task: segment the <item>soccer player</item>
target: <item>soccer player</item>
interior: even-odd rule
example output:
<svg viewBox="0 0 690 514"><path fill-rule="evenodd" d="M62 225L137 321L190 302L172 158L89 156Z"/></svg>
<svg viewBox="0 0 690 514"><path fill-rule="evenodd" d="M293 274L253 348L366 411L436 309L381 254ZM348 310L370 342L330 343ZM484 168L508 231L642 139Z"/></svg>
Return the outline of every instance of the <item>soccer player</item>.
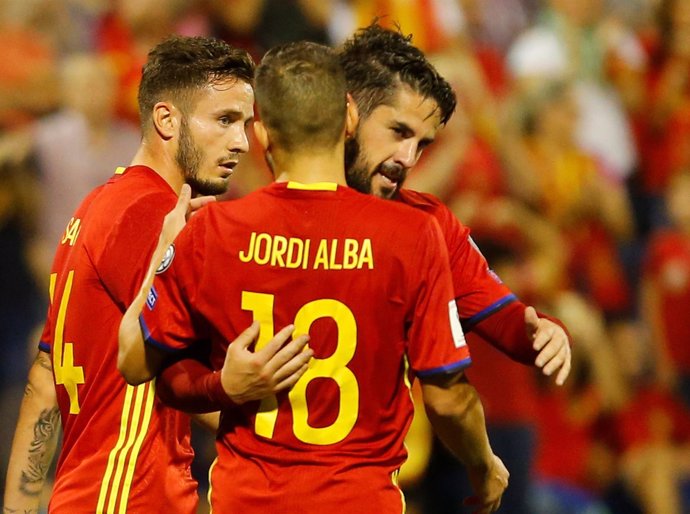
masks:
<svg viewBox="0 0 690 514"><path fill-rule="evenodd" d="M357 103L360 119L356 136L348 141L346 151L348 185L362 192L397 201L432 214L439 222L448 248L458 309L465 331L473 331L518 362L540 367L545 375L556 374L556 382L561 385L569 374L571 357L568 336L556 321L524 305L493 273L479 250L469 237L469 231L440 200L428 194L416 192L402 187L408 172L418 161L425 148L433 143L437 133L453 114L457 102L451 86L436 70L420 50L411 44L411 36L373 24L355 33L338 51L348 82L348 89ZM428 116L430 110L439 116Z"/></svg>
<svg viewBox="0 0 690 514"><path fill-rule="evenodd" d="M260 323L259 349L272 335L275 327L294 319L296 333L309 333L314 357L307 372L288 394L223 410L217 443L218 457L211 474L211 502L214 512L401 513L405 502L396 484L397 471L405 460L404 438L413 413L409 378L420 377L427 412L437 433L467 467L475 490L477 512L495 512L507 483L508 472L488 446L481 403L461 372L469 363L469 356L457 315L447 254L437 222L426 213L358 193L345 186L343 159L345 135L353 132L357 116L353 104L346 105L346 81L334 50L311 43L298 43L270 50L257 70L255 89L261 121L254 126L277 182L237 201L211 204L192 218L175 241L175 258L167 270L157 276L140 319L148 346L163 352L181 351L210 338L214 369L222 365L228 344L251 319ZM136 381L157 371L156 360L130 361L125 354L121 368L129 380ZM141 345L140 332L124 326L137 320L125 316L120 334L121 351ZM436 109L425 114L440 119Z"/></svg>
<svg viewBox="0 0 690 514"><path fill-rule="evenodd" d="M144 68L139 94L143 139L130 167L120 170L105 184L89 194L68 223L54 259L50 280L51 303L36 359L32 367L15 434L5 490L4 512L38 512L39 498L54 451L60 418L64 434L49 511L55 513L129 512L134 513L165 512L191 514L197 510L196 484L190 473L191 454L189 417L159 403L153 381L134 387L127 385L116 369L118 325L123 312L137 294L156 246L165 215L175 206L172 217L184 217L190 196L189 187L177 202L186 180L198 194L222 194L240 156L247 151L246 125L253 119L253 63L248 54L214 39L174 37L154 47ZM259 329L253 327L238 338L237 351L218 375L214 392L240 403L289 387L305 370L310 351L302 352L307 338L297 338L278 351L291 330L282 330L263 352L252 353L247 349ZM172 253L161 264L161 270L170 264Z"/></svg>

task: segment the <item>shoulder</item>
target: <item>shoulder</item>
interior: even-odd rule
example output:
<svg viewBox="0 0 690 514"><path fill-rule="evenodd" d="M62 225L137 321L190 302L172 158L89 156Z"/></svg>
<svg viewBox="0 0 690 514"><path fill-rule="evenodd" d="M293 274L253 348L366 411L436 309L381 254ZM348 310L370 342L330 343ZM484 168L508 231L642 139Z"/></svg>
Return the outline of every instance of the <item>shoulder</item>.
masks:
<svg viewBox="0 0 690 514"><path fill-rule="evenodd" d="M406 189L401 189L396 199L400 203L407 205L413 208L427 213L436 219L446 237L450 234L460 234L464 236L469 235L469 230L440 199L430 194Z"/></svg>

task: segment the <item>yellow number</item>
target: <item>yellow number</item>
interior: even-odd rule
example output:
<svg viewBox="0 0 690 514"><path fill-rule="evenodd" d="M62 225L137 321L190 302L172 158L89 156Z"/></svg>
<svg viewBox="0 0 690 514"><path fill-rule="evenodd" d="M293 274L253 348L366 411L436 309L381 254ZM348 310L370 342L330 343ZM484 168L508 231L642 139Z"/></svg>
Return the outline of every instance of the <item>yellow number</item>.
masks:
<svg viewBox="0 0 690 514"><path fill-rule="evenodd" d="M56 324L52 351L55 380L57 385L64 385L70 399L70 414L78 414L80 410L77 385L85 383L83 367L74 365L73 343L64 343L64 324L73 280L74 270L68 272L67 279L60 303ZM50 298L52 303L57 274L51 274L50 281Z"/></svg>
<svg viewBox="0 0 690 514"><path fill-rule="evenodd" d="M308 303L299 309L294 321L296 334L308 333L313 322L321 318L328 317L334 320L338 329L337 345L332 355L323 359L313 359L309 369L295 385L288 395L293 415L293 430L296 437L302 442L318 445L333 444L343 440L352 430L358 417L359 403L359 390L355 375L347 366L354 356L357 342L357 325L352 311L343 303L332 299L320 299ZM338 385L339 395L339 409L337 417L331 425L324 427L312 427L308 421L308 405L306 395L308 384L315 378L330 378ZM261 293L243 292L242 299L242 309L254 312L254 320L259 320L261 327L257 349L262 347L274 336L273 311L274 295ZM269 399L262 401L256 417L255 428L256 433L268 438L272 438L277 418L277 401L274 395Z"/></svg>

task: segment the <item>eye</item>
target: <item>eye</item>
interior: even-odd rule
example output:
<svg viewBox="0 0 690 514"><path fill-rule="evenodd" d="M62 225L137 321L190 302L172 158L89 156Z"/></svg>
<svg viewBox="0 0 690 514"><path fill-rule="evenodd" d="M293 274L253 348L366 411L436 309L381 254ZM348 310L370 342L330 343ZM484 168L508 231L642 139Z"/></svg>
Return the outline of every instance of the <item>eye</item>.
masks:
<svg viewBox="0 0 690 514"><path fill-rule="evenodd" d="M218 121L219 121L220 124L226 126L231 124L232 123L232 119L228 116L221 116Z"/></svg>

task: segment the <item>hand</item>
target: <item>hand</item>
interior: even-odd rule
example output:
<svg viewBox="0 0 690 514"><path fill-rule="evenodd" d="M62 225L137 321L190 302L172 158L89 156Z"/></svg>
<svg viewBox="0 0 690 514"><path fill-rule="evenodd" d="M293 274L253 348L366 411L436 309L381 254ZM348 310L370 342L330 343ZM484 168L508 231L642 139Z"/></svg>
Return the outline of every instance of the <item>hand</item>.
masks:
<svg viewBox="0 0 690 514"><path fill-rule="evenodd" d="M468 468L468 475L472 485L475 495L465 499L464 505L478 508L472 512L475 514L486 514L494 512L500 507L502 495L507 487L510 474L501 460L493 454L491 463L487 471L481 471L473 470Z"/></svg>
<svg viewBox="0 0 690 514"><path fill-rule="evenodd" d="M236 338L228 347L225 362L221 371L221 381L226 394L237 404L255 400L259 400L276 393L291 388L307 370L309 361L313 355L313 351L305 345L309 340L309 335L301 335L286 344L294 330L294 326L289 325L276 334L263 348L255 352L249 351L249 346L258 338L260 325L256 320L252 325Z"/></svg>
<svg viewBox="0 0 690 514"><path fill-rule="evenodd" d="M182 229L191 215L203 206L216 200L214 196L204 196L191 199L191 187L187 184L183 184L175 207L165 216L161 233L160 240L167 245L171 244Z"/></svg>
<svg viewBox="0 0 690 514"><path fill-rule="evenodd" d="M571 366L571 351L567 335L561 327L550 320L538 317L534 308L530 306L525 311L525 324L528 336L532 341L534 349L539 352L535 363L547 377L559 370L555 380L557 385L563 385L570 372Z"/></svg>

